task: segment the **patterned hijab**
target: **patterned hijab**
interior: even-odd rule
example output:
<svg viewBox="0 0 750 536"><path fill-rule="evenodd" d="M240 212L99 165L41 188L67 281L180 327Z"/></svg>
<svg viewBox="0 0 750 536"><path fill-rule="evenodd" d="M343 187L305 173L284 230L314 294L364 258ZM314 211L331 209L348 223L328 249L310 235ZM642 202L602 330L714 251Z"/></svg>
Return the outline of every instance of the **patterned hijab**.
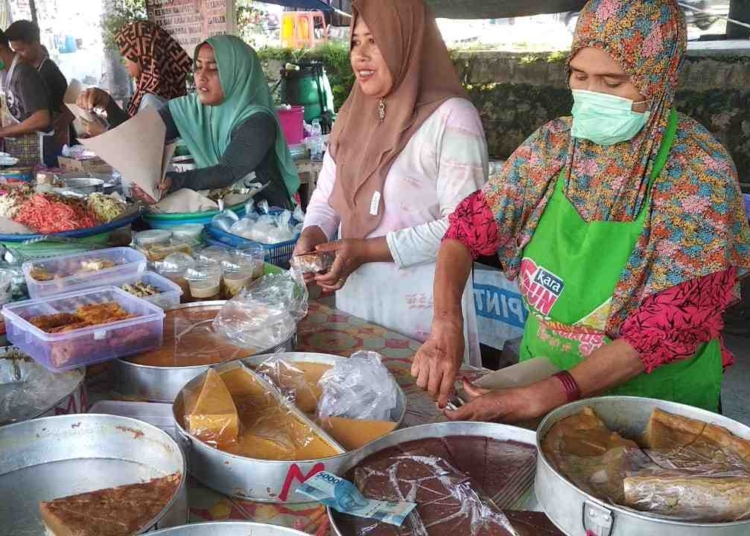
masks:
<svg viewBox="0 0 750 536"><path fill-rule="evenodd" d="M139 64L142 73L136 83L135 93L130 101L127 112L131 117L138 112L143 97L149 93L168 100L187 95L186 78L192 67L192 60L180 45L165 30L150 22L140 21L123 27L114 37L121 56Z"/></svg>
<svg viewBox="0 0 750 536"><path fill-rule="evenodd" d="M647 185L668 121L686 49L686 25L683 14L675 0L589 0L580 17L570 58L586 46L602 49L617 61L641 94L650 101L651 118L645 129L630 141L607 148L570 136L571 118L560 118L539 129L511 156L499 180L490 181L484 192L503 233L499 257L509 277L517 276L524 246L529 243L561 172L565 168L565 194L586 221L633 221L647 198ZM690 280L734 267L743 275L750 269L750 235L734 163L725 150L703 126L680 114L678 132L666 166L654 183L646 226L615 290L607 328L608 335L616 337L621 323L648 296Z"/></svg>
<svg viewBox="0 0 750 536"><path fill-rule="evenodd" d="M366 96L356 84L339 114L331 136L330 152L336 163L336 180L330 203L342 217L342 238L364 238L378 226L384 213L381 200L376 215L370 206L377 192L382 193L387 175L396 159L425 121L446 101L455 97L466 97L431 10L422 0L355 0L352 5L352 35L359 17L365 21L385 59L394 81L394 87L384 99L386 107L386 117L381 123L378 113L379 99Z"/></svg>

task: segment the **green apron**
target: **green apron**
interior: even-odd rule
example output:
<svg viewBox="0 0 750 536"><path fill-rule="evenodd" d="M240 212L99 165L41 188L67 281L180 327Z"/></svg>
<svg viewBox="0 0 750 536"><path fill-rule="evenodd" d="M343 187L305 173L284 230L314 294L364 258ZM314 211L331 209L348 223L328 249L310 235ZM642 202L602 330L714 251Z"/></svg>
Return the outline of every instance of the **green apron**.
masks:
<svg viewBox="0 0 750 536"><path fill-rule="evenodd" d="M531 240L524 250L519 279L520 290L530 313L525 328L521 351L521 360L547 356L559 369L570 370L597 349L611 342L604 333L610 312L613 294L641 234L650 210L652 185L665 166L677 129L677 114L673 111L647 188L646 201L633 222L584 221L564 193L566 170L562 171L556 183L554 192ZM674 401L714 411L718 410L723 374L721 347L717 339L701 346L693 358L659 367L650 374L642 374L605 394L638 396Z"/></svg>

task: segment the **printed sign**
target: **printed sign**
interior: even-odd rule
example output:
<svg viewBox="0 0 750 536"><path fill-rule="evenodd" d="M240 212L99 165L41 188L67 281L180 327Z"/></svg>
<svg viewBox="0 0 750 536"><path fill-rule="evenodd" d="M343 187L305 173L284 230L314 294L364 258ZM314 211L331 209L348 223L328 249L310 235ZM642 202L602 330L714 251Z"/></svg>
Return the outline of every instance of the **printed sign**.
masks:
<svg viewBox="0 0 750 536"><path fill-rule="evenodd" d="M235 29L235 5L234 0L146 0L146 4L148 19L165 29L192 56L195 47L206 39L215 35L232 34Z"/></svg>
<svg viewBox="0 0 750 536"><path fill-rule="evenodd" d="M528 313L525 307L517 284L508 280L503 273L498 270L479 264L475 264L474 270L473 291L480 342L488 346L501 350L507 340L517 338L522 336Z"/></svg>

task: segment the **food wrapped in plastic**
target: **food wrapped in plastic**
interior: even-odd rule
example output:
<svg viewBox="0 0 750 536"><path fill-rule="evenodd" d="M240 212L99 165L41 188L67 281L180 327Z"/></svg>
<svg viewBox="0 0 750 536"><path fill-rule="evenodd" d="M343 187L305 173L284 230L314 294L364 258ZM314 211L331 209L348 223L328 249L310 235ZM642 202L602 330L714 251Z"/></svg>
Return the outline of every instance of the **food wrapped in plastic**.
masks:
<svg viewBox="0 0 750 536"><path fill-rule="evenodd" d="M322 389L318 384L322 376L331 369L331 365L308 362L293 362L286 359L283 352L278 352L256 367L256 372L279 390L283 396L304 413L309 414L314 414L317 408L318 402L322 394Z"/></svg>
<svg viewBox="0 0 750 536"><path fill-rule="evenodd" d="M337 523L343 534L355 536L388 535L408 536L444 534L474 536L517 535L513 528L492 496L510 498L530 486L533 479L536 455L534 446L479 437L449 437L413 441L381 451L367 458L346 475L366 497L378 500L416 502L417 506L400 528L394 528L378 522L337 514Z"/></svg>
<svg viewBox="0 0 750 536"><path fill-rule="evenodd" d="M211 225L222 230L229 233L231 228L239 219L236 213L230 210L226 210L221 212L212 218Z"/></svg>
<svg viewBox="0 0 750 536"><path fill-rule="evenodd" d="M307 315L308 293L303 281L289 272L281 274L273 274L267 275L255 282L249 289L242 291L239 295L227 302L214 321L214 327L217 332L237 346L245 348L264 349L275 347L289 339L296 332L296 323Z"/></svg>
<svg viewBox="0 0 750 536"><path fill-rule="evenodd" d="M292 213L287 210L278 215L272 215L268 214L257 217L246 217L232 225L229 231L230 233L255 242L268 245L291 241L295 236L295 226L292 222Z"/></svg>
<svg viewBox="0 0 750 536"><path fill-rule="evenodd" d="M198 387L185 389L182 394L184 413L183 422L189 433L216 448L235 455L258 459L291 461L324 458L337 455L341 452L336 445L320 434L280 397L276 390L243 366L239 365L218 373L212 369Z"/></svg>
<svg viewBox="0 0 750 536"><path fill-rule="evenodd" d="M357 352L348 359L341 360L320 379L322 394L318 407L318 417L322 420L332 417L385 421L390 420L392 410L396 407L398 400L398 387L385 366L381 363L381 356L374 352Z"/></svg>
<svg viewBox="0 0 750 536"><path fill-rule="evenodd" d="M4 355L0 353L0 369L9 368L12 372L0 373L7 378L11 374L17 381L6 383L0 381L0 426L32 419L44 413L74 391L83 382L84 372L80 369L62 373L52 373L40 365L25 358L21 366L16 370L16 364L3 364L7 355L11 356L11 361L20 356L19 352L14 349L8 349Z"/></svg>
<svg viewBox="0 0 750 536"><path fill-rule="evenodd" d="M303 274L316 273L324 273L331 269L335 260L335 255L327 252L314 252L296 256L291 259L291 268Z"/></svg>

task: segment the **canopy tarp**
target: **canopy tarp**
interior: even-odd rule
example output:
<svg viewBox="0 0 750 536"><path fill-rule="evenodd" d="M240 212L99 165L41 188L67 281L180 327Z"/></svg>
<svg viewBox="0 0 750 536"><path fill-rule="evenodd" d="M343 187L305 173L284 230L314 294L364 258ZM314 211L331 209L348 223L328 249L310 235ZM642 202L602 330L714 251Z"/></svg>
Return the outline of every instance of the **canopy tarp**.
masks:
<svg viewBox="0 0 750 536"><path fill-rule="evenodd" d="M433 6L436 16L443 18L464 19L482 19L505 18L572 11L579 11L585 4L587 0L426 0ZM315 9L327 11L333 9L326 0L262 0L265 2L300 9Z"/></svg>
<svg viewBox="0 0 750 536"><path fill-rule="evenodd" d="M329 11L333 11L334 9L329 3L322 0L261 0L265 3L269 3L302 10L313 9L311 10Z"/></svg>
<svg viewBox="0 0 750 536"><path fill-rule="evenodd" d="M579 11L585 4L587 0L427 0L433 7L436 17L456 19L485 19L506 18L566 12L571 11Z"/></svg>

